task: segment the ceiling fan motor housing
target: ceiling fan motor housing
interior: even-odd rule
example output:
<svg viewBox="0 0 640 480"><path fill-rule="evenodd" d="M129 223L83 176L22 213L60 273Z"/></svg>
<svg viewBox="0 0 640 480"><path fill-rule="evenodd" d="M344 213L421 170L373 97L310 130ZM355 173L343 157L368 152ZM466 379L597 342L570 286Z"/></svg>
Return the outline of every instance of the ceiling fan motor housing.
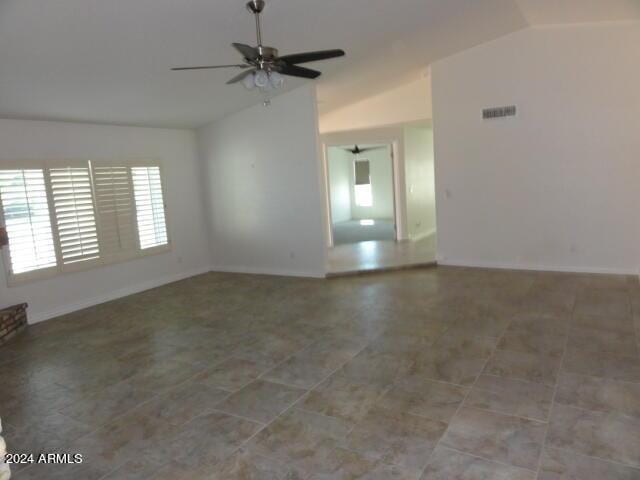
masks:
<svg viewBox="0 0 640 480"><path fill-rule="evenodd" d="M278 55L278 51L276 48L265 46L260 45L256 47L259 54L259 59L263 62L267 64L272 63L277 59Z"/></svg>

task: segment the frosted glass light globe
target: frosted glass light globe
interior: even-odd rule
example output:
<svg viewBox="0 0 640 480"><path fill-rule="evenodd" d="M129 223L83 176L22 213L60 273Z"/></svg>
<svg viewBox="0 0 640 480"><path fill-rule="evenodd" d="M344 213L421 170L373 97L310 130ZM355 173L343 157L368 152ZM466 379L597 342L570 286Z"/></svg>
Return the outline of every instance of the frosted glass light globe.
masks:
<svg viewBox="0 0 640 480"><path fill-rule="evenodd" d="M255 85L260 88L265 88L269 83L269 76L267 72L263 70L260 70L255 73Z"/></svg>
<svg viewBox="0 0 640 480"><path fill-rule="evenodd" d="M273 87L273 88L278 89L282 87L284 83L284 79L282 75L278 72L274 71L270 73L270 82Z"/></svg>
<svg viewBox="0 0 640 480"><path fill-rule="evenodd" d="M245 88L249 89L247 90L251 90L256 87L255 80L255 74L253 73L248 74L250 75L245 76L242 82Z"/></svg>

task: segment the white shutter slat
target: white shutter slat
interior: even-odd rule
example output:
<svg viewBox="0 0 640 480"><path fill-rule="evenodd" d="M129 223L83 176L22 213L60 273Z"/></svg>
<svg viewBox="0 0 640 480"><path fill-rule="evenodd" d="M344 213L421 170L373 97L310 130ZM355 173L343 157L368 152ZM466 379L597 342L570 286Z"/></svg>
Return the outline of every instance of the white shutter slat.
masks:
<svg viewBox="0 0 640 480"><path fill-rule="evenodd" d="M100 259L96 219L91 182L90 170L88 165L79 167L51 167L49 171L54 209L63 265L75 264Z"/></svg>
<svg viewBox="0 0 640 480"><path fill-rule="evenodd" d="M2 205L4 219L9 239L9 254L12 274L18 274L48 268L55 267L57 263L50 214L47 199L44 173L43 169L15 169L10 170L0 170L0 198Z"/></svg>
<svg viewBox="0 0 640 480"><path fill-rule="evenodd" d="M134 188L134 194L139 243L142 250L169 244L168 240L164 202L161 180L160 170L159 166L146 166L144 167L132 167L132 180Z"/></svg>
<svg viewBox="0 0 640 480"><path fill-rule="evenodd" d="M110 165L94 164L92 169L96 198L96 204L100 229L100 246L105 258L118 259L136 255L135 227L133 211L133 197L130 168L125 165Z"/></svg>

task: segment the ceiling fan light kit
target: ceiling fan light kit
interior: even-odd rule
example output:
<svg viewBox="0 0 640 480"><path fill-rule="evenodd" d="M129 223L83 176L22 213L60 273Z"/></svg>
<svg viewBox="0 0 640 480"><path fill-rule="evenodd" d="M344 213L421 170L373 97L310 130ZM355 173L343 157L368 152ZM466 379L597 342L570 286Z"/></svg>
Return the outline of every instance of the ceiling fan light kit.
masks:
<svg viewBox="0 0 640 480"><path fill-rule="evenodd" d="M241 73L229 80L227 84L241 83L249 90L257 89L263 92L269 92L283 87L285 82L284 76L290 76L311 79L315 79L321 75L320 71L298 66L300 64L345 56L344 50L327 50L280 56L277 49L262 44L261 20L260 16L265 7L265 0L252 0L247 3L247 9L255 16L257 47L239 43L231 44L243 56L243 63L231 65L221 65L173 68L172 71L197 70L227 68L235 68L242 69Z"/></svg>

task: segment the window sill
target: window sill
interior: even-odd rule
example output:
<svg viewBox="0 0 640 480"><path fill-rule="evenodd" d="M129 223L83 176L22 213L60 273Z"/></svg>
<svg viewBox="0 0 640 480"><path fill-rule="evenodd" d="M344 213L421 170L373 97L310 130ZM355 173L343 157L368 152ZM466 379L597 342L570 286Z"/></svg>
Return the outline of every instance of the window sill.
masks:
<svg viewBox="0 0 640 480"><path fill-rule="evenodd" d="M66 275L95 270L106 267L128 263L145 258L170 252L172 249L171 243L168 244L139 251L137 254L116 259L97 261L91 261L84 265L80 264L72 264L74 268L61 271L58 267L54 267L17 274L12 274L7 271L7 286L10 288L19 287L36 282Z"/></svg>

